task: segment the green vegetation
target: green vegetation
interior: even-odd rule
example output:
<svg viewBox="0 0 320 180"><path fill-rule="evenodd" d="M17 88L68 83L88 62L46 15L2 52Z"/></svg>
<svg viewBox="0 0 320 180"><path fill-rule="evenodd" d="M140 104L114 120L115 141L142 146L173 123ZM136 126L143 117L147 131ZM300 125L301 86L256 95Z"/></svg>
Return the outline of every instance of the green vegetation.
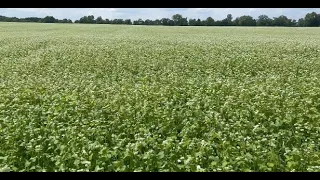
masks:
<svg viewBox="0 0 320 180"><path fill-rule="evenodd" d="M291 19L284 15L277 17L270 18L266 15L261 15L256 19L248 15L244 15L236 18L233 20L232 14L228 14L226 18L222 20L215 20L211 17L206 18L205 20L188 18L178 14L173 15L171 19L169 18L165 18L153 20L147 19L145 20L139 19L132 22L131 19L110 19L104 19L100 16L96 18L92 15L82 17L74 22L75 23L92 24L110 24L143 25L151 25L174 26L269 26L292 27L320 27L320 15L315 12L311 12L306 14L304 18L300 18L299 20ZM52 23L73 23L70 19L66 19L61 20L57 19L52 16L47 16L43 18L31 17L23 18L0 16L0 22L29 22Z"/></svg>
<svg viewBox="0 0 320 180"><path fill-rule="evenodd" d="M0 23L0 171L319 171L320 165L319 148L320 132L320 28L194 27L173 27L64 24Z"/></svg>

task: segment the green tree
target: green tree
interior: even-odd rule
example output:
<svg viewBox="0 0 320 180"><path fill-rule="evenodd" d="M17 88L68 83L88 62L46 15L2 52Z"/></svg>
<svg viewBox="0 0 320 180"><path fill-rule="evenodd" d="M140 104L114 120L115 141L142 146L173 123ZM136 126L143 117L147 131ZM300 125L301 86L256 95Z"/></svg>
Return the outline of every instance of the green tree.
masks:
<svg viewBox="0 0 320 180"><path fill-rule="evenodd" d="M233 18L231 14L229 14L226 16L228 17L217 23L223 26L229 26L233 25L232 18L233 20Z"/></svg>
<svg viewBox="0 0 320 180"><path fill-rule="evenodd" d="M88 23L88 17L86 16L82 17L81 17L79 21L79 23Z"/></svg>
<svg viewBox="0 0 320 180"><path fill-rule="evenodd" d="M124 20L122 19L113 19L112 22L112 24L124 24Z"/></svg>
<svg viewBox="0 0 320 180"><path fill-rule="evenodd" d="M256 23L255 18L254 20L251 16L245 15L240 17L239 17L238 21L238 25L241 26L256 26Z"/></svg>
<svg viewBox="0 0 320 180"><path fill-rule="evenodd" d="M182 18L181 21L181 26L188 26L188 22L187 18Z"/></svg>
<svg viewBox="0 0 320 180"><path fill-rule="evenodd" d="M212 17L208 17L205 22L206 22L206 26L213 26L214 24L214 19Z"/></svg>
<svg viewBox="0 0 320 180"><path fill-rule="evenodd" d="M188 21L187 18L183 18L183 16L179 14L176 14L172 16L172 20L174 21L174 25L179 26L186 26L188 25Z"/></svg>
<svg viewBox="0 0 320 180"><path fill-rule="evenodd" d="M140 18L132 23L135 25L143 25L144 23L144 21Z"/></svg>
<svg viewBox="0 0 320 180"><path fill-rule="evenodd" d="M177 14L176 14L172 16L172 20L174 21L174 25L176 25L180 26L182 24L181 21L183 17L181 16L183 15Z"/></svg>
<svg viewBox="0 0 320 180"><path fill-rule="evenodd" d="M161 21L158 19L157 18L154 22L155 25L161 25Z"/></svg>
<svg viewBox="0 0 320 180"><path fill-rule="evenodd" d="M239 17L237 17L233 22L233 23L235 26L239 26Z"/></svg>
<svg viewBox="0 0 320 180"><path fill-rule="evenodd" d="M169 19L168 24L170 26L174 26L175 24L173 20Z"/></svg>
<svg viewBox="0 0 320 180"><path fill-rule="evenodd" d="M290 23L289 21L290 26L297 26L297 21L295 19L291 20L290 18Z"/></svg>
<svg viewBox="0 0 320 180"><path fill-rule="evenodd" d="M151 20L147 19L144 21L144 25L151 25L151 23L152 25Z"/></svg>
<svg viewBox="0 0 320 180"><path fill-rule="evenodd" d="M189 23L188 21L189 26L195 26L196 24L196 19L191 19L193 18L189 19Z"/></svg>
<svg viewBox="0 0 320 180"><path fill-rule="evenodd" d="M53 23L57 20L52 16L47 16L41 20L43 21L41 22L46 23Z"/></svg>
<svg viewBox="0 0 320 180"><path fill-rule="evenodd" d="M89 15L87 19L88 19L88 23L93 24L95 23L94 16L93 15Z"/></svg>
<svg viewBox="0 0 320 180"><path fill-rule="evenodd" d="M132 23L130 19L127 19L123 22L126 24L127 24L131 25Z"/></svg>
<svg viewBox="0 0 320 180"><path fill-rule="evenodd" d="M232 20L233 18L231 14L228 14L226 19L228 27L229 26L233 25L232 24Z"/></svg>
<svg viewBox="0 0 320 180"><path fill-rule="evenodd" d="M197 26L202 26L202 21L198 18L195 24Z"/></svg>
<svg viewBox="0 0 320 180"><path fill-rule="evenodd" d="M271 26L272 24L272 19L270 18L266 15L260 15L258 18L257 22L257 26Z"/></svg>
<svg viewBox="0 0 320 180"><path fill-rule="evenodd" d="M163 18L160 20L162 25L166 26L170 25L169 24L170 19L168 18Z"/></svg>
<svg viewBox="0 0 320 180"><path fill-rule="evenodd" d="M61 20L61 23L68 23L68 19L65 18Z"/></svg>
<svg viewBox="0 0 320 180"><path fill-rule="evenodd" d="M289 26L290 23L288 18L286 16L282 15L278 17L274 17L273 24L275 26Z"/></svg>
<svg viewBox="0 0 320 180"><path fill-rule="evenodd" d="M304 18L300 18L298 21L298 26L300 27L304 27L305 26L305 22Z"/></svg>
<svg viewBox="0 0 320 180"><path fill-rule="evenodd" d="M99 17L97 17L95 21L96 21L97 24L105 24L105 22L100 15Z"/></svg>
<svg viewBox="0 0 320 180"><path fill-rule="evenodd" d="M309 27L318 27L320 24L320 15L315 12L310 13L306 14L305 19L304 17L305 23L305 25Z"/></svg>

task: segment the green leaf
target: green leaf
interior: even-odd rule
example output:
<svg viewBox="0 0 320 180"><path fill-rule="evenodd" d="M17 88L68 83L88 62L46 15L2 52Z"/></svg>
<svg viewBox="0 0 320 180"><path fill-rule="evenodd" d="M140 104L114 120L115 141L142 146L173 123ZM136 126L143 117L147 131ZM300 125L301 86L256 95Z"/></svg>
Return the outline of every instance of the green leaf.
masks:
<svg viewBox="0 0 320 180"><path fill-rule="evenodd" d="M163 159L164 157L164 152L162 150L158 155L159 159Z"/></svg>
<svg viewBox="0 0 320 180"><path fill-rule="evenodd" d="M268 163L266 164L270 167L274 167L274 164L272 163Z"/></svg>
<svg viewBox="0 0 320 180"><path fill-rule="evenodd" d="M25 163L25 168L29 167L31 164L31 162L27 161Z"/></svg>
<svg viewBox="0 0 320 180"><path fill-rule="evenodd" d="M75 165L78 166L80 162L77 158L74 162Z"/></svg>

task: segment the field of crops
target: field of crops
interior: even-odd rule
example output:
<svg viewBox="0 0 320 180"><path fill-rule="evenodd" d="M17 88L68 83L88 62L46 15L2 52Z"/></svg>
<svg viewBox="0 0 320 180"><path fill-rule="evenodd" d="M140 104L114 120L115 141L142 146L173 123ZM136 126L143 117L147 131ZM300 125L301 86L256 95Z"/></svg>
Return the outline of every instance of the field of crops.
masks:
<svg viewBox="0 0 320 180"><path fill-rule="evenodd" d="M320 171L320 28L224 27L167 27L111 25L0 23L0 171Z"/></svg>

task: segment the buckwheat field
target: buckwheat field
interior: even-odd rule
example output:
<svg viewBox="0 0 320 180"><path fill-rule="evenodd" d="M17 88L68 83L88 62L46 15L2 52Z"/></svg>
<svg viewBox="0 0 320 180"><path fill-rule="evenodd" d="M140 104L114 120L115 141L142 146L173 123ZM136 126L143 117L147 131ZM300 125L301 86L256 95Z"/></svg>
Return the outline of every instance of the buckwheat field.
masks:
<svg viewBox="0 0 320 180"><path fill-rule="evenodd" d="M68 24L7 23L0 23L0 171L214 171L320 171L320 28L242 27L178 27Z"/></svg>

